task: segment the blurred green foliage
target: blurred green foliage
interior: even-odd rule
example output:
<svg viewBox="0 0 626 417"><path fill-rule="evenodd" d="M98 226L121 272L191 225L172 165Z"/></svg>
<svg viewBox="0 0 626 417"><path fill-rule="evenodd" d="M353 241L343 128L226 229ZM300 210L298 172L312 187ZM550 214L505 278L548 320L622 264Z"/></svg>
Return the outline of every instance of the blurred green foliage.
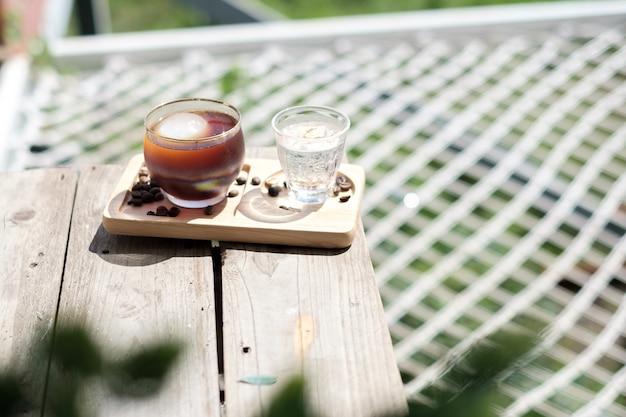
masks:
<svg viewBox="0 0 626 417"><path fill-rule="evenodd" d="M396 0L392 1L386 0L319 0L315 1L305 0L260 0L265 4L273 8L284 15L292 19L364 14L409 11L443 8L465 7L517 3L546 2L550 0Z"/></svg>
<svg viewBox="0 0 626 417"><path fill-rule="evenodd" d="M430 388L437 391L429 395L434 402L428 405L409 401L408 417L497 417L499 413L496 405L499 392L499 382L504 378L513 376L523 365L524 358L537 343L537 337L533 335L524 335L501 331L489 337L489 340L476 345L464 356L450 365L437 386L442 388ZM263 413L263 417L324 417L317 414L308 406L305 382L302 377L295 377L276 396L267 411ZM398 415L389 414L381 417L406 417Z"/></svg>
<svg viewBox="0 0 626 417"><path fill-rule="evenodd" d="M53 334L44 329L33 338L32 346L24 347L27 353L27 359L15 365L13 369L0 370L0 417L27 414L43 414L44 408L46 416L67 417L78 417L91 414L79 401L83 391L88 385L98 380L104 383L114 395L120 398L135 399L157 394L171 369L182 352L182 344L175 341L156 342L137 350L129 350L124 354L113 359L108 357L85 326L71 323L57 328Z"/></svg>
<svg viewBox="0 0 626 417"><path fill-rule="evenodd" d="M115 32L121 32L141 30L153 30L190 27L207 25L211 24L209 18L191 7L183 0L109 0L109 6L111 17L112 30Z"/></svg>
<svg viewBox="0 0 626 417"><path fill-rule="evenodd" d="M274 9L288 18L297 19L362 14L408 11L441 8L464 7L516 3L545 2L551 0L392 0L287 0L255 0ZM183 0L109 0L109 5L113 32L120 32L204 26L211 24L209 17L190 6L190 2Z"/></svg>
<svg viewBox="0 0 626 417"><path fill-rule="evenodd" d="M45 332L36 336L34 345L27 348L31 353L31 357L23 367L0 371L0 417L45 410L46 415L60 417L79 417L90 414L79 400L86 386L97 379L104 383L113 395L123 399L136 399L158 394L163 383L182 351L182 344L170 341L159 342L136 351L129 351L118 359L110 359L84 326L72 324L56 328L52 338ZM479 343L461 357L453 360L437 385L428 389L432 403L428 405L409 401L409 417L497 417L498 382L514 374L523 363L523 359L536 344L537 336L500 332ZM321 417L309 406L305 379L300 375L290 380L276 396L263 413L263 417ZM404 417L392 414L379 417Z"/></svg>

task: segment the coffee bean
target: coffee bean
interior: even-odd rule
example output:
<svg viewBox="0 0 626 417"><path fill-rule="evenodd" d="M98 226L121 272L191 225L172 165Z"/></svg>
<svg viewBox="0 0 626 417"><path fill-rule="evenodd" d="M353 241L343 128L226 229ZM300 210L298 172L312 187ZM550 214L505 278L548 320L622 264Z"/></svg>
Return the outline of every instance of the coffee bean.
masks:
<svg viewBox="0 0 626 417"><path fill-rule="evenodd" d="M237 185L242 185L246 183L246 178L242 176L240 176L236 178L236 181Z"/></svg>
<svg viewBox="0 0 626 417"><path fill-rule="evenodd" d="M140 190L136 190L131 192L131 197L134 198L141 198L142 194Z"/></svg>
<svg viewBox="0 0 626 417"><path fill-rule="evenodd" d="M180 210L178 207L174 206L168 210L168 215L171 217L175 217L179 215L180 214Z"/></svg>
<svg viewBox="0 0 626 417"><path fill-rule="evenodd" d="M209 215L213 214L214 208L214 206L208 206L204 208L204 213L205 215Z"/></svg>
<svg viewBox="0 0 626 417"><path fill-rule="evenodd" d="M350 195L344 195L339 198L340 202L344 203L348 201L350 199Z"/></svg>
<svg viewBox="0 0 626 417"><path fill-rule="evenodd" d="M155 201L154 195L149 192L145 192L141 197L141 199L143 203L150 203L154 201Z"/></svg>
<svg viewBox="0 0 626 417"><path fill-rule="evenodd" d="M267 178L264 182L265 187L269 188L270 187L275 186L279 186L279 187L284 184L281 182L281 178Z"/></svg>
<svg viewBox="0 0 626 417"><path fill-rule="evenodd" d="M150 210L145 214L153 216L157 214L154 212L155 211Z"/></svg>
<svg viewBox="0 0 626 417"><path fill-rule="evenodd" d="M349 182L345 182L345 181L341 183L340 182L339 187L340 187L342 191L347 191L351 189L351 184Z"/></svg>
<svg viewBox="0 0 626 417"><path fill-rule="evenodd" d="M268 194L273 197L275 197L279 195L282 187L274 185L268 188Z"/></svg>
<svg viewBox="0 0 626 417"><path fill-rule="evenodd" d="M333 195L335 196L339 195L339 194L341 191L341 189L339 185L335 185L333 188Z"/></svg>
<svg viewBox="0 0 626 417"><path fill-rule="evenodd" d="M343 176L337 176L336 181L337 184L342 184L340 183L346 182L346 178Z"/></svg>
<svg viewBox="0 0 626 417"><path fill-rule="evenodd" d="M156 187L151 184L151 189L150 187L149 193L153 194L154 195L155 195L162 192L161 191L160 187Z"/></svg>
<svg viewBox="0 0 626 417"><path fill-rule="evenodd" d="M163 206L157 206L155 214L158 216L168 216L169 211L168 211L167 207Z"/></svg>
<svg viewBox="0 0 626 417"><path fill-rule="evenodd" d="M251 184L254 185L259 185L261 183L261 179L257 176L256 176L251 179Z"/></svg>
<svg viewBox="0 0 626 417"><path fill-rule="evenodd" d="M154 195L154 200L156 201L160 201L164 200L164 195L160 192Z"/></svg>
<svg viewBox="0 0 626 417"><path fill-rule="evenodd" d="M239 195L239 191L235 190L230 190L227 195L227 197L235 197Z"/></svg>
<svg viewBox="0 0 626 417"><path fill-rule="evenodd" d="M280 205L279 208L285 210L297 212L300 212L301 210L301 208L284 205Z"/></svg>
<svg viewBox="0 0 626 417"><path fill-rule="evenodd" d="M130 200L130 204L136 207L138 207L142 205L143 203L141 199L142 198L133 198Z"/></svg>

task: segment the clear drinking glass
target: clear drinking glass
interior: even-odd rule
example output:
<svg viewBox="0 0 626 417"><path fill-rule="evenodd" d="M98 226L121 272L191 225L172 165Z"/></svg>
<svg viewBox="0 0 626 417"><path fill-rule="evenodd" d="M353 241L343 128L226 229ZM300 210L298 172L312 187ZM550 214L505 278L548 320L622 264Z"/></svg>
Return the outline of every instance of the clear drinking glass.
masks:
<svg viewBox="0 0 626 417"><path fill-rule="evenodd" d="M165 103L157 106L148 113L145 119L144 158L152 180L157 182L170 201L182 207L198 208L216 204L225 198L228 189L241 170L245 156L245 147L240 113L234 106L220 101L198 98L186 98Z"/></svg>
<svg viewBox="0 0 626 417"><path fill-rule="evenodd" d="M284 173L290 197L299 202L307 204L322 204L331 193L336 180L338 169L342 160L348 131L350 127L350 121L347 115L340 111L326 106L304 105L284 109L275 115L271 122L275 135L279 160Z"/></svg>

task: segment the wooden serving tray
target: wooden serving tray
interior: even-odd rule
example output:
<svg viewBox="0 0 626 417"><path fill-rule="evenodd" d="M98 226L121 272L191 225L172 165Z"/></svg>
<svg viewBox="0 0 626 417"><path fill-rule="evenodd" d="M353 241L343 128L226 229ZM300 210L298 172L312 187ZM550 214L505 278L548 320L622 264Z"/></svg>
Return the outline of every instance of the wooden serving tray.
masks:
<svg viewBox="0 0 626 417"><path fill-rule="evenodd" d="M213 207L211 214L206 214L204 209L180 208L180 213L175 217L148 215L148 211L156 212L156 208L161 205L170 208L176 206L167 199L136 207L129 204L132 186L138 182L140 172L145 171L144 156L140 154L131 159L104 210L102 218L104 228L110 233L123 235L212 240L333 248L344 248L352 243L358 222L366 175L361 167L349 164L341 164L339 174L351 185L350 189L328 199L321 205L298 205L289 200L285 189L275 198L268 194L268 183L283 183L282 171L278 160L262 159L246 159L240 175L247 180L242 184L233 183L228 191L237 191L236 196L228 197ZM259 185L253 185L250 180L258 176L262 181Z"/></svg>

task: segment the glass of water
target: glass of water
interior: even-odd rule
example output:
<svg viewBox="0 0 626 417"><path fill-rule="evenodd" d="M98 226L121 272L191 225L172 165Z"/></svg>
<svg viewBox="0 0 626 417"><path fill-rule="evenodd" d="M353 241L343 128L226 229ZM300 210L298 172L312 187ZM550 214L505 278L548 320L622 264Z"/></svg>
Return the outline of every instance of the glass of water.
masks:
<svg viewBox="0 0 626 417"><path fill-rule="evenodd" d="M326 106L304 105L287 108L277 113L273 118L271 123L275 134L278 155L285 177L290 198L305 204L319 204L324 202L328 196L332 194L340 164L342 160L348 131L350 127L350 121L347 115L340 111Z"/></svg>

